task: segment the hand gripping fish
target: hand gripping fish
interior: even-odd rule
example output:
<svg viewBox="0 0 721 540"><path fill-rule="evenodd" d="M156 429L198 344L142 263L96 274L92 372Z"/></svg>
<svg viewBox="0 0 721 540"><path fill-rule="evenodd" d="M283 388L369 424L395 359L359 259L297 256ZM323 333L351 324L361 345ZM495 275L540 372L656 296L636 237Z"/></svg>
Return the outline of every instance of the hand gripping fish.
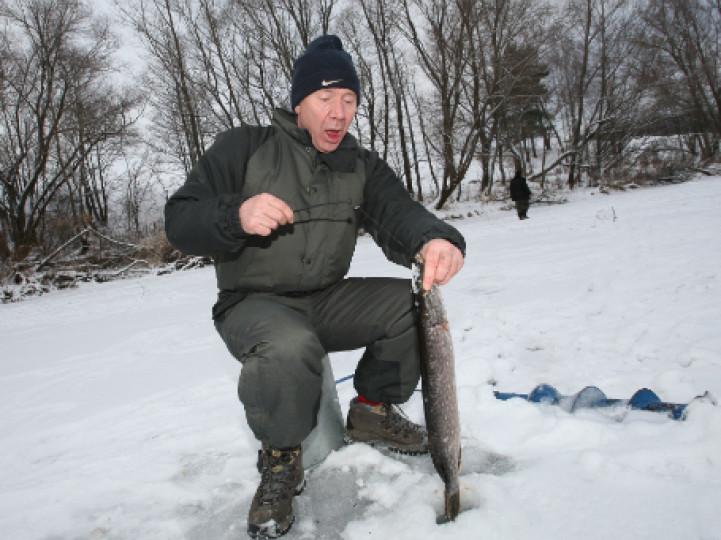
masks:
<svg viewBox="0 0 721 540"><path fill-rule="evenodd" d="M435 284L429 292L422 289L423 261L417 256L413 271L413 287L418 315L418 321L421 351L422 392L429 447L434 467L445 484L445 513L437 522L442 523L455 519L460 510L459 472L461 455L460 434L460 425L456 390L452 341L447 319L439 288Z"/></svg>

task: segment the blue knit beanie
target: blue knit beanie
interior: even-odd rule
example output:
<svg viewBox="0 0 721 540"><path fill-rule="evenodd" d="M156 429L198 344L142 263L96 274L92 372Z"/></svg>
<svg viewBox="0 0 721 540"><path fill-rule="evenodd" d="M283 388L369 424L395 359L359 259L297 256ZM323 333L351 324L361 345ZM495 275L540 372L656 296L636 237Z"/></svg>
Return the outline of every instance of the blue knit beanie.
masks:
<svg viewBox="0 0 721 540"><path fill-rule="evenodd" d="M295 108L306 96L322 88L347 88L355 92L358 101L360 101L360 83L351 56L344 50L340 39L334 35L324 35L317 38L310 43L304 53L296 59L293 71L291 93L291 109Z"/></svg>

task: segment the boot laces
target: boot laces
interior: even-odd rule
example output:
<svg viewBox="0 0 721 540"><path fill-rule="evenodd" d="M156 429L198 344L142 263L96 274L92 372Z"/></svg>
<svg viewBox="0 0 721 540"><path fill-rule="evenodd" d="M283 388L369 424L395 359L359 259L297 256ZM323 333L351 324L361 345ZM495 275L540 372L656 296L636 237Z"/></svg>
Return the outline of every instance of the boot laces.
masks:
<svg viewBox="0 0 721 540"><path fill-rule="evenodd" d="M296 487L294 482L295 478L293 472L296 465L296 460L300 458L295 454L293 450L273 450L269 449L263 451L263 465L261 475L261 482L259 488L259 495L261 504L273 504L281 499L287 498L291 498Z"/></svg>
<svg viewBox="0 0 721 540"><path fill-rule="evenodd" d="M418 425L410 420L406 414L398 407L391 404L383 404L385 415L384 413L383 425L395 434L400 434L404 436L410 436L422 432L422 428Z"/></svg>

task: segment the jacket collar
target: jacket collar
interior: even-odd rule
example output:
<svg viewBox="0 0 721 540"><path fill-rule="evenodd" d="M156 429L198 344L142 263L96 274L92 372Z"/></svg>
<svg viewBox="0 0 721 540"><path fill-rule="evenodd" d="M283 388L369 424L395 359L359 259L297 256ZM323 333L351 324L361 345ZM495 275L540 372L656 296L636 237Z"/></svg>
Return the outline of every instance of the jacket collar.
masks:
<svg viewBox="0 0 721 540"><path fill-rule="evenodd" d="M318 160L326 164L331 170L339 172L352 172L355 170L357 158L359 153L359 147L357 141L354 136L349 133L345 136L336 150L329 153L316 152ZM308 130L297 127L297 115L287 110L278 108L274 111L272 124L292 138L295 141L304 146L312 146L312 141Z"/></svg>

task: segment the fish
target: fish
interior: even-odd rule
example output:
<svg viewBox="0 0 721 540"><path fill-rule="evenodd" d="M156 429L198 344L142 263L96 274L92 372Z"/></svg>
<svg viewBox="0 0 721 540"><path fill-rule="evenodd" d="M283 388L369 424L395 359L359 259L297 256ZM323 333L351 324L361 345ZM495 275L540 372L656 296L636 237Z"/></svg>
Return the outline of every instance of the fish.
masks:
<svg viewBox="0 0 721 540"><path fill-rule="evenodd" d="M443 523L455 520L460 511L460 494L459 475L461 460L461 443L460 420L456 388L453 346L446 312L439 287L435 284L428 292L422 288L423 262L421 258L417 256L413 269L413 289L418 317L418 326L421 355L421 373L423 405L430 453L435 470L445 484L444 503L444 513L436 522Z"/></svg>

